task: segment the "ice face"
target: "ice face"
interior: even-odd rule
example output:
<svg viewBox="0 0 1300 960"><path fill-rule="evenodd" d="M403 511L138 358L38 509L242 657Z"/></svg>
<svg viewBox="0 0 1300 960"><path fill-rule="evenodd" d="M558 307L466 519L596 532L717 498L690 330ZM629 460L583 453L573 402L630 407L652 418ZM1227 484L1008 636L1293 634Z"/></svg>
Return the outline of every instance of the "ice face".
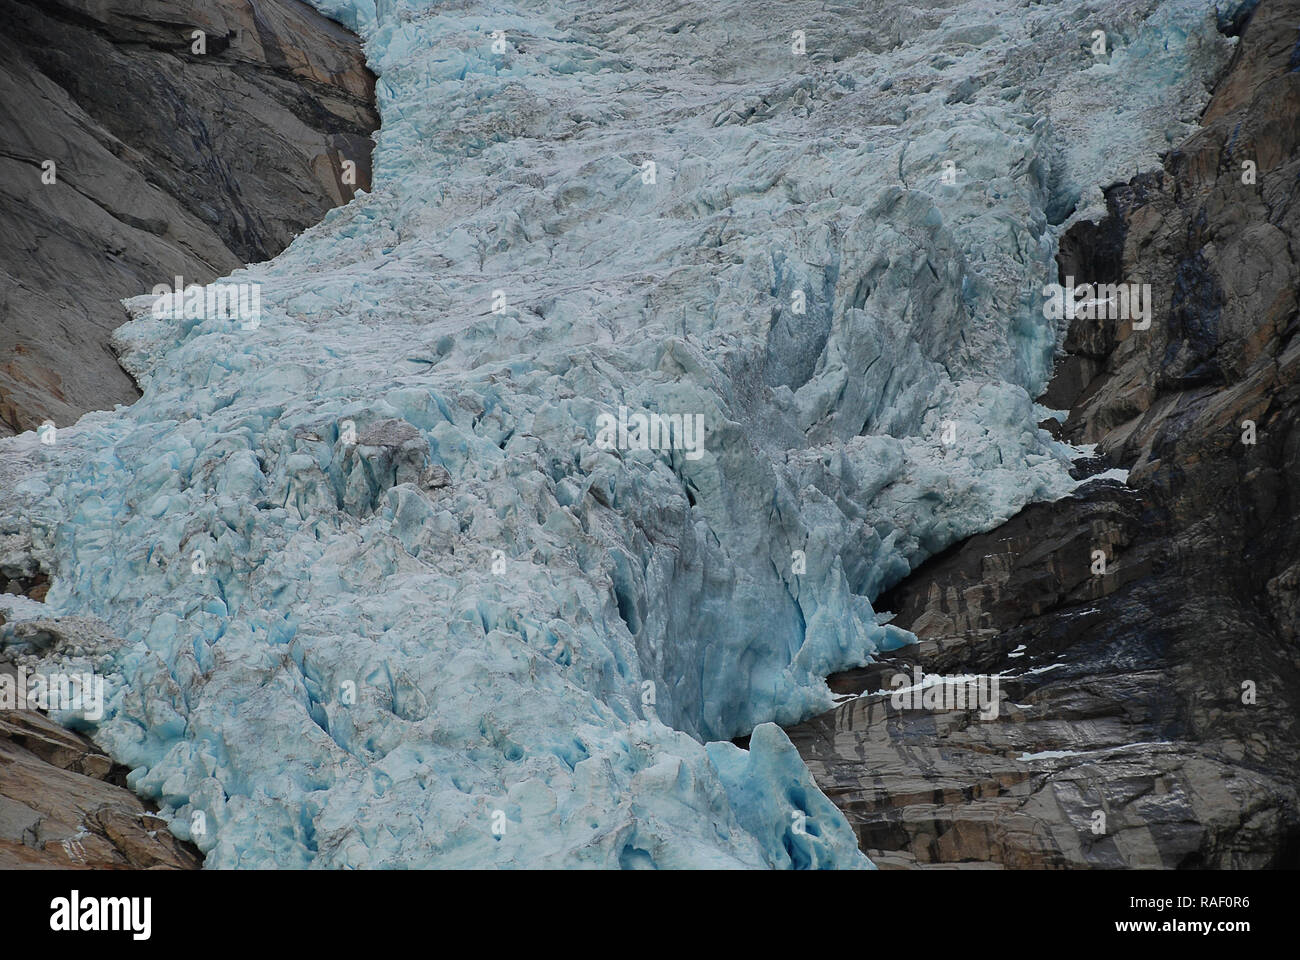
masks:
<svg viewBox="0 0 1300 960"><path fill-rule="evenodd" d="M779 727L831 706L823 677L911 639L875 615L869 600L930 553L1069 488L1068 451L1035 426L1059 330L1040 310L1061 226L1097 208L1097 186L1157 163L1156 152L1187 132L1228 49L1207 2L948 5L646 2L607 12L559 2L436 10L431 2L318 3L365 38L382 112L373 192L331 213L275 260L235 273L227 283L259 285L257 316L154 316L152 297L137 298L116 341L145 395L132 408L90 415L46 444L31 434L1 442L0 532L24 533L55 581L45 604L9 600L8 652L89 665L108 679L107 708L91 732L213 866L868 866L843 818L818 790ZM14 625L59 614L83 617L75 644L38 644ZM753 731L748 752L724 741Z"/></svg>

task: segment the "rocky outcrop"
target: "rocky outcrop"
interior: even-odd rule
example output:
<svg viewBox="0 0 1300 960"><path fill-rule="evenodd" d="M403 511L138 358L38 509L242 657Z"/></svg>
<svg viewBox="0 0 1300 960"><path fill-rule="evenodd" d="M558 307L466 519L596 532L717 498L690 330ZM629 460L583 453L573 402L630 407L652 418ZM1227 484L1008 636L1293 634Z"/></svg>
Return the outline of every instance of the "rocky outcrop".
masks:
<svg viewBox="0 0 1300 960"><path fill-rule="evenodd" d="M195 848L172 837L164 820L123 785L125 772L83 737L54 723L38 710L0 710L0 869L31 868L83 868L194 869L202 862Z"/></svg>
<svg viewBox="0 0 1300 960"><path fill-rule="evenodd" d="M159 283L211 281L246 263L269 259L328 210L369 187L371 135L378 125L371 76L356 37L297 0L218 0L206 4L72 0L0 0L5 29L0 41L0 310L0 436L32 429L47 419L64 426L89 410L130 402L139 394L109 348L109 333L127 319L119 299L148 292Z"/></svg>
<svg viewBox="0 0 1300 960"><path fill-rule="evenodd" d="M43 867L75 868L196 869L202 862L196 850L172 837L163 819L149 810L139 798L111 779L123 773L83 738L60 727L37 712L19 711L0 714L0 869Z"/></svg>
<svg viewBox="0 0 1300 960"><path fill-rule="evenodd" d="M833 679L840 693L868 692L789 732L823 790L843 809L876 864L889 866L1244 868L1300 866L1300 660L1296 645L1300 614L1300 347L1297 290L1300 286L1300 86L1295 29L1300 3L1264 1L1251 18L1196 135L1167 156L1164 169L1107 189L1108 218L1071 227L1060 247L1061 281L1151 283L1153 324L1074 319L1046 405L1070 411L1059 431L1072 442L1097 444L1081 470L1128 469L1127 481L1093 479L1064 500L1032 506L1005 524L934 557L876 603L922 640L895 659ZM975 710L899 710L882 693L893 674L916 667L931 675L996 674L1002 694L998 718L982 721Z"/></svg>

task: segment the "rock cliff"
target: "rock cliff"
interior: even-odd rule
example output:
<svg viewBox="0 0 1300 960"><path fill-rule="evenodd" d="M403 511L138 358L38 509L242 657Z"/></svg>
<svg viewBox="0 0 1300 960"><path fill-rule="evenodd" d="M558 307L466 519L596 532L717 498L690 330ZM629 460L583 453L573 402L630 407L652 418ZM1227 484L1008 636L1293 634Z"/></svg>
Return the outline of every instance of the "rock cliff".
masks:
<svg viewBox="0 0 1300 960"><path fill-rule="evenodd" d="M1070 412L1058 429L1070 442L1095 444L1094 455L1075 464L1084 475L1127 469L1127 483L1099 477L1058 502L1033 505L1006 523L933 557L877 602L922 640L895 659L835 678L841 693L885 690L892 674L919 666L927 675L997 674L1003 695L999 718L983 722L971 710L899 711L880 693L859 697L789 731L824 791L846 812L869 856L880 866L1247 868L1296 866L1300 859L1296 774L1300 767L1300 661L1295 643L1300 610L1300 349L1297 289L1300 285L1300 86L1297 2L1265 0L1250 19L1196 134L1166 156L1163 168L1107 188L1107 218L1073 225L1059 247L1061 283L1149 282L1154 296L1154 322L1144 331L1129 321L1073 320L1045 405Z"/></svg>
<svg viewBox="0 0 1300 960"><path fill-rule="evenodd" d="M357 38L299 0L223 0L182 4L145 0L0 0L0 200L0 436L33 429L48 418L63 427L87 411L132 402L139 394L108 345L110 332L128 319L119 301L182 276L185 282L207 283L248 262L266 261L330 209L370 186L370 135L378 126L373 87Z"/></svg>

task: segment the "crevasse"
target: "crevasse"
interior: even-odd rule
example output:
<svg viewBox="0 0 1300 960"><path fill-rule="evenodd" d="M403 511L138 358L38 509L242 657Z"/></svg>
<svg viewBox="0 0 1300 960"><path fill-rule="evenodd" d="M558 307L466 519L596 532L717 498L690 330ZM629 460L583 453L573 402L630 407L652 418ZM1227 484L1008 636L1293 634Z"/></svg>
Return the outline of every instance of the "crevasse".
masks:
<svg viewBox="0 0 1300 960"><path fill-rule="evenodd" d="M143 296L115 339L144 393L135 406L87 416L47 447L30 434L1 442L0 530L26 530L55 583L44 604L7 599L9 653L91 667L108 679L109 709L91 732L213 866L869 866L844 819L818 790L779 727L831 705L823 676L910 640L875 614L869 600L931 552L1070 488L1068 451L1035 426L1059 331L1039 309L1061 228L1098 210L1098 185L1130 174L1187 131L1229 49L1206 2L857 4L763 2L485 5L321 0L317 6L364 36L382 111L373 192L331 213L280 256L229 278L261 285L262 322L155 318ZM601 449L597 417L619 409L704 416L704 452ZM77 642L44 647L17 639L13 623L54 616L93 618ZM1108 33L1107 54L1090 52L1094 29ZM748 752L725 741L753 731Z"/></svg>

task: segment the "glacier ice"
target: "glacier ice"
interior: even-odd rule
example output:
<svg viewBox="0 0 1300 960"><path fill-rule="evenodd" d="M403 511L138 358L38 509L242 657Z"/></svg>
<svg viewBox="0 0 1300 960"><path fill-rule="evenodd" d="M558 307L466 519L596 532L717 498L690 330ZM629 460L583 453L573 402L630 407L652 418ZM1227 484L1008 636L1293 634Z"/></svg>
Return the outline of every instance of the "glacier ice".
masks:
<svg viewBox="0 0 1300 960"><path fill-rule="evenodd" d="M870 867L778 726L832 705L823 677L909 641L869 601L927 555L1070 487L1068 450L1035 426L1060 331L1039 309L1061 229L1099 209L1099 186L1157 163L1157 152L1187 132L1231 49L1208 2L1156 0L1070 4L969 0L931 7L872 2L830 8L811 2L644 3L603 10L568 2L444 5L413 0L315 0L365 39L382 113L373 191L330 213L275 260L236 272L230 281L261 284L262 322L155 317L143 296L115 340L144 395L133 407L88 415L45 445L30 433L0 442L0 534L29 535L31 554L54 578L45 603L4 597L8 654L92 668L108 679L105 717L84 725L213 867L318 866ZM619 409L704 418L704 456L677 449L603 449L596 423ZM75 642L37 644L22 624L79 617ZM1110 38L1105 57L1089 52L1094 29Z"/></svg>

